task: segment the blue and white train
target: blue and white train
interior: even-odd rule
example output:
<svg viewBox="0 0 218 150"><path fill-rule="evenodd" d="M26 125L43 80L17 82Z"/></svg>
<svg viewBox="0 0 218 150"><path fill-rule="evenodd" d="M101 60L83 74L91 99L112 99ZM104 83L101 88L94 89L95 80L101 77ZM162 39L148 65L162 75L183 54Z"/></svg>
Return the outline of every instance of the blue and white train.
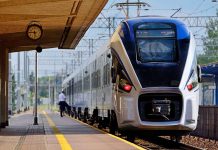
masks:
<svg viewBox="0 0 218 150"><path fill-rule="evenodd" d="M195 129L197 124L199 100L199 83L201 79L201 75L200 70L197 64L195 43L194 38L184 23L175 19L160 17L141 17L122 21L113 35L108 46L101 49L88 60L77 70L63 81L63 87L66 91L68 98L72 103L75 113L79 118L88 119L93 123L98 123L100 127L109 127L110 132L113 133L118 130L132 137L134 133L155 133L158 135L168 135L178 137Z"/></svg>

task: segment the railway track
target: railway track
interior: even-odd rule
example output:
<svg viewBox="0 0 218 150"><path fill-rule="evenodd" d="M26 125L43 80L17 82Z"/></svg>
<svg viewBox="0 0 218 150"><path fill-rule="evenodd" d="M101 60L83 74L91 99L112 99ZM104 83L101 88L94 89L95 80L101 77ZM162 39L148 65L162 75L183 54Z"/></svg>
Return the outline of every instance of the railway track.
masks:
<svg viewBox="0 0 218 150"><path fill-rule="evenodd" d="M153 136L154 137L150 137L146 136L148 137L137 137L133 143L147 150L181 150L203 150L203 148L201 148L190 145L183 143L179 143L168 139L163 137ZM110 134L108 129L100 129L98 128L98 124L93 124L92 127L97 128L95 129L100 130L109 134ZM118 133L117 132L115 136L116 136L125 140L127 140L125 136ZM88 122L84 123L84 121L83 123L88 125L91 126ZM81 120L75 119L78 120L80 122L82 122Z"/></svg>
<svg viewBox="0 0 218 150"><path fill-rule="evenodd" d="M167 150L165 149L169 150L173 149L174 150L176 149L181 150L204 150L201 148L197 147L183 143L178 143L168 139L161 137L151 137L147 138L149 137L144 138L146 137L142 137L140 138L139 138L135 140L135 144L136 144L148 150L163 150L161 149Z"/></svg>

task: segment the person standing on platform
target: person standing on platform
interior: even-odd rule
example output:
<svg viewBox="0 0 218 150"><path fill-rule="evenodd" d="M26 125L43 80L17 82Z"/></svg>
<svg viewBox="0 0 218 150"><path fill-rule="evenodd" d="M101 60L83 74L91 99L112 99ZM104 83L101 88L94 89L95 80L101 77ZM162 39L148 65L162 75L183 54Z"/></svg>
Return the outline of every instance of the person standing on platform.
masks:
<svg viewBox="0 0 218 150"><path fill-rule="evenodd" d="M70 110L68 110L69 106L66 101L66 98L65 93L63 90L59 95L59 100L60 112L60 116L63 117L63 113L65 109L66 106L68 111Z"/></svg>

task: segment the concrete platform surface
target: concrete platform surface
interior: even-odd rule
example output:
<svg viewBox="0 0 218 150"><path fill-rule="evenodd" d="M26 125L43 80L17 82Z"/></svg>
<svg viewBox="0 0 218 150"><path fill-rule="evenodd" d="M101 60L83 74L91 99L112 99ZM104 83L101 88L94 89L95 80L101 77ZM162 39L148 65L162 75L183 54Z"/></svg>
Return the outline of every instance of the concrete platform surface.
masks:
<svg viewBox="0 0 218 150"><path fill-rule="evenodd" d="M34 116L31 111L27 112L12 116L9 121L9 126L5 128L0 130L0 150L130 150L143 149L139 147L124 140L118 138L106 133L100 131L66 116L60 117L58 113L48 111L38 114L38 125L33 125Z"/></svg>

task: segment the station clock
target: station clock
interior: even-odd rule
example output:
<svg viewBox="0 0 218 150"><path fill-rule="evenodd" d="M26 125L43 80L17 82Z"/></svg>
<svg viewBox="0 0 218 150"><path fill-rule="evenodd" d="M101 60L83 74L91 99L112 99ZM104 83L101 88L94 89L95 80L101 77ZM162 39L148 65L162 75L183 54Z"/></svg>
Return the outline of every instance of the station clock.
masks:
<svg viewBox="0 0 218 150"><path fill-rule="evenodd" d="M41 25L37 22L32 22L27 26L26 33L27 37L32 40L38 40L42 37L43 33L43 30Z"/></svg>

